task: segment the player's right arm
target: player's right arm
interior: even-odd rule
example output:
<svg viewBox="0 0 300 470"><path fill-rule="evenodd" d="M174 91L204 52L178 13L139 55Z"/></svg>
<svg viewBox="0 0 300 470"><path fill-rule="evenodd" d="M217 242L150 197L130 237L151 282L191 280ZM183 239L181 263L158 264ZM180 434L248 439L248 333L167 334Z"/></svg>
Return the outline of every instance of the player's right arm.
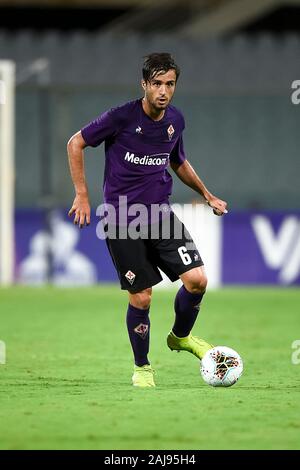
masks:
<svg viewBox="0 0 300 470"><path fill-rule="evenodd" d="M81 229L85 225L83 224L90 225L90 207L88 191L85 174L84 163L84 148L87 146L82 136L81 131L79 131L71 137L67 144L67 148L70 171L75 190L75 198L68 214L70 217L74 214L74 224L78 224Z"/></svg>
<svg viewBox="0 0 300 470"><path fill-rule="evenodd" d="M121 107L112 108L100 115L81 129L80 131L73 135L69 141L67 146L69 161L71 175L75 190L75 198L72 206L69 212L69 216L75 214L74 223L79 225L81 229L85 224L89 226L90 220L90 205L84 167L84 148L88 146L93 147L97 147L104 141L115 136L122 123L128 114L127 104Z"/></svg>

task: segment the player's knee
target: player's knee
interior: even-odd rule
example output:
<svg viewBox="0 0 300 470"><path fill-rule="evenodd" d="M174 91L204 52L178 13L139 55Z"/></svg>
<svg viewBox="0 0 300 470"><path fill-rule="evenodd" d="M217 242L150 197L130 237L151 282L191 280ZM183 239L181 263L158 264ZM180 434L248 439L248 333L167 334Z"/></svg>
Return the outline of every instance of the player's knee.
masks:
<svg viewBox="0 0 300 470"><path fill-rule="evenodd" d="M134 294L129 293L129 296L130 304L137 308L143 309L147 309L150 307L152 290L150 288Z"/></svg>
<svg viewBox="0 0 300 470"><path fill-rule="evenodd" d="M197 275L192 276L185 284L186 289L190 292L196 294L200 293L204 293L206 291L207 283L207 278L204 272L200 273L197 273Z"/></svg>

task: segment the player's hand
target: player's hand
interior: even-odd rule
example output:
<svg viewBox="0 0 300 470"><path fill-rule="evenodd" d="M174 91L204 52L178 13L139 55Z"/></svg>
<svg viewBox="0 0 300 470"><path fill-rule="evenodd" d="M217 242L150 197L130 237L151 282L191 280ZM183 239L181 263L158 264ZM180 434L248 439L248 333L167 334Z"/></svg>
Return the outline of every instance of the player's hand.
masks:
<svg viewBox="0 0 300 470"><path fill-rule="evenodd" d="M68 216L71 217L75 214L74 219L74 224L79 225L79 228L83 228L84 225L88 226L90 223L90 206L88 196L76 195L72 206L69 212L68 211Z"/></svg>
<svg viewBox="0 0 300 470"><path fill-rule="evenodd" d="M213 213L218 216L221 216L229 212L228 211L226 208L228 204L224 201L216 197L213 196L207 200L208 205L213 209Z"/></svg>

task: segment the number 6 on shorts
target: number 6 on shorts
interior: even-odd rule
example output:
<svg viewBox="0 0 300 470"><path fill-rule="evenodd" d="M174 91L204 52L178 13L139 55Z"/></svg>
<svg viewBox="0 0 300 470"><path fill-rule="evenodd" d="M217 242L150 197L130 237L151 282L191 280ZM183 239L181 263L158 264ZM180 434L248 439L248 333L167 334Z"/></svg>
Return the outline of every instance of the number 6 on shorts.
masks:
<svg viewBox="0 0 300 470"><path fill-rule="evenodd" d="M184 265L188 265L193 262L190 256L187 252L187 248L184 246L182 246L178 248L178 252L181 258Z"/></svg>

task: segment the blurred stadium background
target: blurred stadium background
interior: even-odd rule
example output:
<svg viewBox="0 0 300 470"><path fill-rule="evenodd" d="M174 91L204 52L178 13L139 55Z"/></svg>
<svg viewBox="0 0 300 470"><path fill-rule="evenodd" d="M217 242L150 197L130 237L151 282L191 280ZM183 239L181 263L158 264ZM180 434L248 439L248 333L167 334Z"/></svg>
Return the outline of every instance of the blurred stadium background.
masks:
<svg viewBox="0 0 300 470"><path fill-rule="evenodd" d="M1 367L3 391L17 400L1 408L7 431L1 435L0 448L212 448L298 448L295 396L299 381L290 362L291 343L299 332L300 235L299 132L300 104L300 0L0 0L0 281L5 287L13 284L46 286L40 290L16 287L0 290L1 339L7 343L9 362ZM102 200L104 148L86 149L86 170L93 212L91 227L80 232L66 216L74 196L67 163L66 144L71 135L104 110L141 95L140 82L143 56L153 51L167 51L173 54L182 71L173 103L182 110L186 118L185 145L189 160L211 191L229 203L229 214L219 219L202 205L195 210L196 194L174 178L173 202L180 215L184 204L190 204L184 214L206 264L211 287L244 286L245 290L212 290L207 299L207 314L201 326L214 343L221 340L240 351L249 367L245 384L219 402L211 391L200 387L201 400L195 399L199 392L198 377L190 378L191 367L179 359L184 378L166 380L174 406L191 402L197 417L202 416L207 427L206 438L201 433L201 423L190 440L150 418L161 408L148 397L146 415L143 397L128 396L131 369L129 348L125 329L113 314L121 315L125 304L104 242L97 239L95 209ZM168 322L156 315L158 333L152 337L159 370L165 364L164 374L175 374L176 366L162 351L161 335L170 325L172 297L167 291L159 293L153 310L168 309ZM114 331L120 343L120 355L109 353L110 335L99 338L100 331ZM276 356L287 362L277 362L266 379L264 365L275 358L269 344L276 344ZM180 424L185 437L195 426L195 413ZM141 440L133 416L146 417ZM72 287L96 285L85 289L52 289L49 284ZM221 406L224 401L235 409L235 417ZM265 403L264 388L276 384ZM255 290L248 286L273 286L271 291ZM214 421L202 411L207 407L214 410ZM108 361L113 361L115 374L111 382ZM221 330L218 326L221 313L228 316ZM162 393L160 400L167 413L169 404ZM288 385L280 383L283 368ZM89 397L84 406L80 394ZM257 358L252 357L253 347L259 353ZM88 418L92 420L93 431L89 430ZM99 432L97 418L104 424ZM17 392L23 387L22 399ZM243 423L251 423L246 431Z"/></svg>
<svg viewBox="0 0 300 470"><path fill-rule="evenodd" d="M214 266L211 281L212 286L227 284L299 284L299 210L299 158L300 136L298 129L299 107L291 102L292 84L300 75L299 48L300 2L261 0L186 1L166 0L155 2L128 0L103 0L83 2L0 0L0 59L13 61L16 67L15 110L15 206L16 210L13 281L25 283L42 283L51 277L55 283L82 284L117 280L103 243L95 239L95 215L93 228L79 234L71 224L63 225L64 216L73 199L73 190L67 166L66 142L73 133L104 110L140 95L141 66L144 55L150 51L165 50L173 53L182 70L174 102L186 115L185 145L189 159L211 190L228 202L231 216L221 221L212 220L213 227L199 231L207 233L221 230L222 234L213 239L214 248L204 239L202 252L208 266ZM101 191L104 162L103 148L87 151L86 165L92 205L95 209L102 199ZM173 203L189 203L196 195L179 182L174 181ZM43 220L51 240L63 249L54 256L42 232ZM51 222L50 209L64 209L53 215L55 222ZM6 246L2 240L2 256L7 256ZM9 184L5 177L1 187ZM62 229L55 234L55 226Z"/></svg>

